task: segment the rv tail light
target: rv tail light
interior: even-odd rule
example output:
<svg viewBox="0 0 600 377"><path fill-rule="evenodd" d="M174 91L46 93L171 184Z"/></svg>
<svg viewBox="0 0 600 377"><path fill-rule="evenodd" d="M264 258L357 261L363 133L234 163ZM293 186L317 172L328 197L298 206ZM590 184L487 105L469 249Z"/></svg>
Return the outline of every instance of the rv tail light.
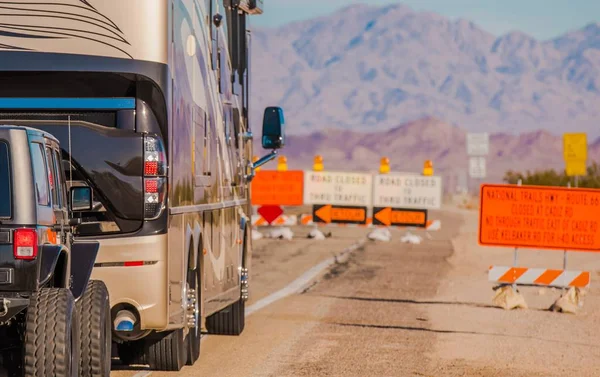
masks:
<svg viewBox="0 0 600 377"><path fill-rule="evenodd" d="M14 231L14 255L15 259L29 260L33 260L37 257L38 249L38 237L37 233L35 229L24 228L22 229L18 229Z"/></svg>
<svg viewBox="0 0 600 377"><path fill-rule="evenodd" d="M165 176L167 171L166 154L163 144L160 139L153 136L146 135L144 138L144 176Z"/></svg>
<svg viewBox="0 0 600 377"><path fill-rule="evenodd" d="M164 146L161 140L154 136L144 135L144 211L146 220L152 220L158 218L161 214L165 207L167 186L166 180L167 168L167 160Z"/></svg>
<svg viewBox="0 0 600 377"><path fill-rule="evenodd" d="M166 178L146 178L144 183L145 189L144 195L145 199L144 203L145 219L150 220L158 218L165 207L166 191Z"/></svg>

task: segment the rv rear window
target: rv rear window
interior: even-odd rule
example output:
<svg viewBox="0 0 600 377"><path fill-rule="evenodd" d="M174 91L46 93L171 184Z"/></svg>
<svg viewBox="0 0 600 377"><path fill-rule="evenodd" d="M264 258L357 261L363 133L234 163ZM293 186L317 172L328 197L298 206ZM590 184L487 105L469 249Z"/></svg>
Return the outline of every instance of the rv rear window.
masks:
<svg viewBox="0 0 600 377"><path fill-rule="evenodd" d="M0 218L11 218L11 195L10 188L11 184L10 169L9 152L8 145L5 141L0 141Z"/></svg>

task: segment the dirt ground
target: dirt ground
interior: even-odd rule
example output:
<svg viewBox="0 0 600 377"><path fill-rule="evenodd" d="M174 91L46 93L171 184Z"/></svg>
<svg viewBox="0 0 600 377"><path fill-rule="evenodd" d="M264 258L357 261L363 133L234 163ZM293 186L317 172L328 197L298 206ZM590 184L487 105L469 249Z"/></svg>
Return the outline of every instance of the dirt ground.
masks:
<svg viewBox="0 0 600 377"><path fill-rule="evenodd" d="M418 246L400 242L407 230L393 230L391 242L368 242L342 263L338 263L302 292L280 300L250 315L244 333L238 337L208 336L202 343L201 358L196 364L177 373L126 371L112 373L118 376L321 376L600 376L599 320L600 292L594 285L600 274L600 258L590 253L569 253L569 269L593 270L592 287L587 293L582 311L576 315L554 313L546 310L560 295L561 291L526 287L522 291L531 309L506 311L492 306L493 284L487 281L487 270L490 265L511 265L513 256L510 249L484 248L477 245L477 212L449 207L431 216L442 220L442 229L425 237ZM309 268L363 238L368 231L360 228L335 228L331 239L319 241L303 239L306 228L296 228L297 239L292 241L272 240L255 241L252 303L284 287ZM562 268L562 252L526 250L519 253L520 266Z"/></svg>

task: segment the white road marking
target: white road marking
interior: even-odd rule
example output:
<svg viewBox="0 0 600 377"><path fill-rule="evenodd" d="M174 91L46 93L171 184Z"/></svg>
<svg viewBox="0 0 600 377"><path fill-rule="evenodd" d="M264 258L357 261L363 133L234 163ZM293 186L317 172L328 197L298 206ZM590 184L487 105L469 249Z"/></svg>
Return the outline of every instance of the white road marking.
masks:
<svg viewBox="0 0 600 377"><path fill-rule="evenodd" d="M364 245L365 240L363 239L342 251L341 253L326 260L313 267L307 271L298 278L280 290L258 301L252 305L246 308L245 316L247 317L256 312L273 303L291 295L301 291L316 277L327 268L334 264L342 257L354 251ZM142 371L135 374L133 377L146 377L151 375L153 371ZM201 343L209 336L204 334L201 338Z"/></svg>

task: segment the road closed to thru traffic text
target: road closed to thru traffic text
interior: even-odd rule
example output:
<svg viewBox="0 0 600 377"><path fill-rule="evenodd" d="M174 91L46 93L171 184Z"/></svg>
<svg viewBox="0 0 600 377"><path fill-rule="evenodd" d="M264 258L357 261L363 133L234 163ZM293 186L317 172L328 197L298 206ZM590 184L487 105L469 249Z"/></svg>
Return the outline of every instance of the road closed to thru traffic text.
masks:
<svg viewBox="0 0 600 377"><path fill-rule="evenodd" d="M599 234L600 190L553 187L502 185L490 185L486 184L481 186L481 196L479 226L479 244L486 246L496 246L600 252L600 238Z"/></svg>
<svg viewBox="0 0 600 377"><path fill-rule="evenodd" d="M442 181L440 176L427 176L391 174L384 175L376 175L374 179L373 204L376 207L390 207L414 209L437 209L441 208L442 194Z"/></svg>
<svg viewBox="0 0 600 377"><path fill-rule="evenodd" d="M324 172L304 171L304 204L316 204L346 206L351 206L370 207L372 203L371 193L372 187L372 176L368 174L339 172Z"/></svg>

